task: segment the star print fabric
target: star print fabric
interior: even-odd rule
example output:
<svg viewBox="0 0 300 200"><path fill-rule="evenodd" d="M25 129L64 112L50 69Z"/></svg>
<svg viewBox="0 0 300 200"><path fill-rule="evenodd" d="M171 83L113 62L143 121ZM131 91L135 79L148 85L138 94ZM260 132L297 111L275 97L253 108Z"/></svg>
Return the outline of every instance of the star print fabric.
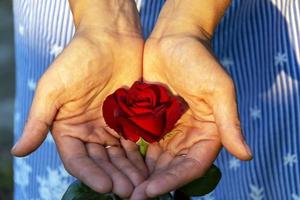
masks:
<svg viewBox="0 0 300 200"><path fill-rule="evenodd" d="M300 200L300 173L299 169L300 149L300 36L300 27L298 21L300 17L300 1L268 0L254 0L250 1L234 0L215 32L212 42L214 52L226 71L230 74L235 82L242 128L247 141L253 150L254 160L249 162L241 162L223 150L216 161L221 170L223 175L220 183L214 192L198 199L215 200L249 199L254 200L270 199L279 200ZM60 54L71 39L74 33L72 17L67 0L13 0L14 9L16 72L16 97L14 127L15 140L20 137L25 123L38 80L49 65ZM14 162L14 199L19 200L59 200L65 189L74 178L65 172L56 150L54 142L50 134L40 149L31 155L24 158L16 158ZM155 23L164 0L137 0L143 30L144 38L148 37Z"/></svg>

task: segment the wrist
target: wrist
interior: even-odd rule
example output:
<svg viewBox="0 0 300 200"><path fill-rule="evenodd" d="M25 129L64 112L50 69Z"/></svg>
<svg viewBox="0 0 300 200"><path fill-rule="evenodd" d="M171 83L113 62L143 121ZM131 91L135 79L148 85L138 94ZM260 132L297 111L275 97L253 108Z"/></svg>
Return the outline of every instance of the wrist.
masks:
<svg viewBox="0 0 300 200"><path fill-rule="evenodd" d="M79 32L87 30L93 30L100 29L105 30L109 32L121 33L136 34L141 34L141 30L139 21L139 17L137 9L134 0L117 0L113 1L109 0L69 0L70 6L72 11L76 32Z"/></svg>
<svg viewBox="0 0 300 200"><path fill-rule="evenodd" d="M160 19L160 20L156 25L153 31L150 36L150 38L155 39L160 39L168 37L193 37L198 38L205 41L210 42L212 35L205 30L203 27L183 19L178 20Z"/></svg>
<svg viewBox="0 0 300 200"><path fill-rule="evenodd" d="M225 12L230 3L230 0L208 0L204 1L194 0L168 0L165 4L160 14L152 36L156 37L160 37L163 35L186 34L199 36L204 38L202 39L210 39L215 29Z"/></svg>

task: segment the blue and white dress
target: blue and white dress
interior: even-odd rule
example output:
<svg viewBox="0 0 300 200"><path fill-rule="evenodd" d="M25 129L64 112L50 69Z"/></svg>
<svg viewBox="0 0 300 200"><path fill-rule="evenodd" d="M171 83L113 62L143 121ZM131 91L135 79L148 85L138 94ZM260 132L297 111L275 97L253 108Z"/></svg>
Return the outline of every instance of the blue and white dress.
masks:
<svg viewBox="0 0 300 200"><path fill-rule="evenodd" d="M215 163L221 168L223 175L222 179L216 190L203 198L213 200L300 200L300 63L300 0L233 0L232 4L214 34L213 43L214 52L235 81L238 97L239 109L242 127L246 138L254 153L254 160L247 162L239 161L223 149ZM14 0L14 11L16 67L16 95L14 132L15 140L20 137L33 97L37 81L49 65L64 48L71 39L74 33L74 27L71 14L67 0ZM15 158L14 164L15 200L59 200L73 178L67 174L62 165L56 150L51 134L36 152L24 158ZM149 36L165 0L137 0L137 6L139 10L145 38Z"/></svg>

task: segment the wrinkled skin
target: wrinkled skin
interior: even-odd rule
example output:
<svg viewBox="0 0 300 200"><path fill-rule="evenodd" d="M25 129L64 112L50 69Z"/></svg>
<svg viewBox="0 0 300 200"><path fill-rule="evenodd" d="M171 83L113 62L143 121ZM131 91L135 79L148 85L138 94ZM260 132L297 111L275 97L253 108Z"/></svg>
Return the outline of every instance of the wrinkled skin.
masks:
<svg viewBox="0 0 300 200"><path fill-rule="evenodd" d="M250 151L245 143L241 132L237 110L234 86L231 79L222 68L213 55L210 49L210 41L205 32L200 31L192 32L194 31L176 33L176 28L168 27L164 30L162 35L157 34L155 30L146 42L144 50L143 71L143 76L146 82L156 82L164 84L175 94L180 95L188 103L189 107L188 111L183 115L177 123L172 135L157 143L150 145L147 153L146 162L151 175L145 182L135 189L131 199L144 199L157 196L173 190L199 177L201 177L214 161L223 145L231 154L242 160L249 160L252 156ZM169 29L171 33L168 34Z"/></svg>

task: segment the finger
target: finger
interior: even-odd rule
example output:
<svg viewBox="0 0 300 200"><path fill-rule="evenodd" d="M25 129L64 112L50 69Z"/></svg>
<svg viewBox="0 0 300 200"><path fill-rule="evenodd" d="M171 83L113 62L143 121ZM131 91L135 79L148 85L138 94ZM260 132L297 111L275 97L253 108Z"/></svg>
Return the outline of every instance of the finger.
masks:
<svg viewBox="0 0 300 200"><path fill-rule="evenodd" d="M239 120L237 108L235 95L234 88L232 87L224 94L222 94L215 98L216 100L213 107L214 114L219 131L221 135L221 140L224 147L233 155L242 160L249 160L253 157L250 149L246 143L242 134Z"/></svg>
<svg viewBox="0 0 300 200"><path fill-rule="evenodd" d="M139 170L125 157L125 152L121 149L123 148L113 146L107 149L108 154L111 161L120 171L128 177L133 184L135 186L139 185L145 179Z"/></svg>
<svg viewBox="0 0 300 200"><path fill-rule="evenodd" d="M180 162L177 160L166 169L155 175L150 181L146 189L146 194L150 197L154 197L174 190L188 183L197 178L202 176L211 165L215 159L218 153L221 145L217 142L206 140L208 141L202 141L192 146L188 153Z"/></svg>
<svg viewBox="0 0 300 200"><path fill-rule="evenodd" d="M62 160L67 171L72 175L76 177L83 182L92 189L100 193L106 193L112 191L112 182L109 176L105 172L105 171L98 166L90 157L89 159L87 152L83 143L79 140L71 137L65 136L66 137L54 138L56 143Z"/></svg>
<svg viewBox="0 0 300 200"><path fill-rule="evenodd" d="M44 81L40 81L37 87L28 118L24 128L22 136L12 149L11 153L16 156L25 156L29 154L38 148L42 144L46 137L50 126L57 111L57 106L55 103L55 99L58 93L59 93L59 89L55 90L54 88Z"/></svg>
<svg viewBox="0 0 300 200"><path fill-rule="evenodd" d="M134 189L134 190L130 198L130 200L143 200L148 198L145 192L147 186L149 182L147 179L146 181L142 183Z"/></svg>
<svg viewBox="0 0 300 200"><path fill-rule="evenodd" d="M98 166L104 170L110 177L112 181L112 192L116 194L122 198L126 198L129 197L133 190L133 186L131 182L127 176L125 175L113 165L110 161L105 148L102 146L98 144L92 143L87 143L86 146L89 156L96 162Z"/></svg>
<svg viewBox="0 0 300 200"><path fill-rule="evenodd" d="M86 143L86 149L88 153L88 154L93 160L102 161L109 161L109 158L106 152L106 150L102 145L95 143Z"/></svg>
<svg viewBox="0 0 300 200"><path fill-rule="evenodd" d="M158 159L155 166L155 172L158 172L168 167L171 162L174 158L174 155L167 151L163 153L162 153Z"/></svg>
<svg viewBox="0 0 300 200"><path fill-rule="evenodd" d="M162 149L158 143L151 143L153 144L149 144L147 151L146 158L145 160L148 168L149 174L150 174L154 171L156 163L156 162L161 154L162 154L163 150Z"/></svg>
<svg viewBox="0 0 300 200"><path fill-rule="evenodd" d="M127 157L136 168L141 172L145 179L148 175L148 171L144 161L142 157L140 151L139 153L138 145L135 143L129 140L125 140L124 138L121 138L121 143L125 152Z"/></svg>
<svg viewBox="0 0 300 200"><path fill-rule="evenodd" d="M157 174L156 173L152 180L151 179L147 186L145 191L148 197L152 198L166 193L176 189L197 177L198 177L198 167L196 162L192 160L189 160L185 159L184 161L165 170L164 170Z"/></svg>

